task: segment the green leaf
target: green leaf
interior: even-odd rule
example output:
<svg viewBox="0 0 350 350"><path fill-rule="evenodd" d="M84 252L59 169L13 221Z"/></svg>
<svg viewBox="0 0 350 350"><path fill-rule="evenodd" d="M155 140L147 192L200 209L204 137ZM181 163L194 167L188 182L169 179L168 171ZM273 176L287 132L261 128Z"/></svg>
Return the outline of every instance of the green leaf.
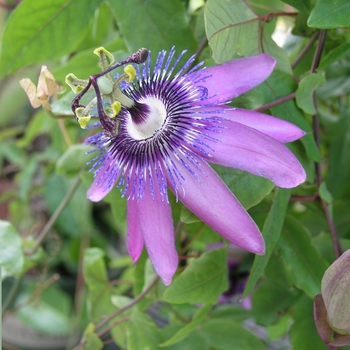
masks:
<svg viewBox="0 0 350 350"><path fill-rule="evenodd" d="M211 309L213 305L205 305L205 306L199 309L194 316L192 321L180 329L169 339L160 345L162 347L167 347L171 345L176 344L185 339L190 335L203 320Z"/></svg>
<svg viewBox="0 0 350 350"><path fill-rule="evenodd" d="M92 232L93 228L91 211L92 209L92 204L86 197L86 190L83 185L79 185L74 194L56 221L55 226L61 230L61 233L64 233L72 237L81 237L82 233L87 234ZM66 194L73 185L77 178L68 179L64 177L54 174L46 180L44 194L46 202L51 213L53 213L56 209Z"/></svg>
<svg viewBox="0 0 350 350"><path fill-rule="evenodd" d="M5 27L2 40L2 53L0 59L0 71L2 75L10 73L17 69L26 65L58 58L63 55L71 52L76 44L77 39L93 14L102 1L98 0L87 1L83 0L52 0L49 7L46 0L37 0L35 1L27 0L21 2L11 14ZM63 33L69 33L69 35L63 35Z"/></svg>
<svg viewBox="0 0 350 350"><path fill-rule="evenodd" d="M84 144L76 144L69 147L58 159L56 163L56 170L57 174L62 174L78 172L85 166L87 162L95 156L95 154L91 153L87 155L87 151L88 152L94 149Z"/></svg>
<svg viewBox="0 0 350 350"><path fill-rule="evenodd" d="M272 115L288 121L296 125L306 132L306 134L301 140L306 150L308 157L315 161L320 161L320 155L313 136L311 127L301 110L296 105L295 100L290 100L271 108ZM264 96L263 103L267 103L288 95L296 91L297 85L291 76L280 70L275 69L268 79L268 80L261 84L251 92L248 92L247 96L252 99L252 108L258 107L254 104L256 99L256 95L260 93Z"/></svg>
<svg viewBox="0 0 350 350"><path fill-rule="evenodd" d="M282 234L277 245L280 251L281 256L286 268L293 279L296 286L304 291L308 296L312 298L321 292L320 286L323 275L329 264L325 260L321 258L317 250L313 247L309 233L298 221L290 217L287 217L285 223Z"/></svg>
<svg viewBox="0 0 350 350"><path fill-rule="evenodd" d="M282 286L275 283L275 281L267 280L260 285L258 290L253 294L252 303L253 303L252 314L257 323L264 326L268 326L276 322L280 316L287 308L295 303L301 296L302 292L295 289L290 288L287 286Z"/></svg>
<svg viewBox="0 0 350 350"><path fill-rule="evenodd" d="M133 350L146 349L159 349L158 345L161 341L160 333L156 325L152 319L147 315L136 310L132 314L130 319L128 323L127 338L127 349Z"/></svg>
<svg viewBox="0 0 350 350"><path fill-rule="evenodd" d="M328 52L326 56L322 58L321 62L319 66L319 70L323 69L336 61L337 61L346 56L350 51L350 43L345 43Z"/></svg>
<svg viewBox="0 0 350 350"><path fill-rule="evenodd" d="M119 27L128 47L130 51L134 52L140 48L144 47L152 51L153 57L156 57L157 53L164 49L168 50L174 45L179 53L182 49L186 49L194 53L197 44L188 25L187 13L180 0L167 1L159 0L111 0L110 5L115 14Z"/></svg>
<svg viewBox="0 0 350 350"><path fill-rule="evenodd" d="M212 319L214 320L209 320L202 325L201 330L201 334L214 349L223 350L233 350L233 343L235 349L244 350L262 350L266 349L266 347L262 340L259 339L253 334L248 331L239 324L225 319Z"/></svg>
<svg viewBox="0 0 350 350"><path fill-rule="evenodd" d="M280 236L285 217L286 212L290 196L290 190L281 189L277 189L275 198L274 198L272 206L268 216L265 222L262 233L265 241L266 247L266 252L264 256L256 255L254 259L253 267L252 267L248 281L246 285L244 293L244 297L248 296L253 290L255 286L259 279L263 276L265 268L268 262Z"/></svg>
<svg viewBox="0 0 350 350"><path fill-rule="evenodd" d="M94 333L95 327L94 323L90 323L86 328L85 332L84 330L83 340L85 340L85 343L82 349L85 350L99 350L103 349L103 343L96 333Z"/></svg>
<svg viewBox="0 0 350 350"><path fill-rule="evenodd" d="M89 309L92 318L109 315L115 308L111 301L113 293L112 287L109 285L106 267L104 260L104 252L98 248L89 248L84 252L83 269L85 282L89 291L88 295Z"/></svg>
<svg viewBox="0 0 350 350"><path fill-rule="evenodd" d="M265 52L277 59L277 67L287 73L291 73L291 69L288 57L285 51L278 46L267 32L262 30L259 18L244 1L238 0L228 0L224 1L218 0L208 0L205 6L205 15L206 31L208 39L212 52L212 56L216 63L222 63L231 60L240 56L248 56L260 53L262 52L261 48L263 47Z"/></svg>
<svg viewBox="0 0 350 350"><path fill-rule="evenodd" d="M228 287L227 264L227 249L219 249L205 252L197 259L190 263L188 267L174 281L167 289L164 294L164 301L172 303L203 303L212 304L216 303L218 298Z"/></svg>
<svg viewBox="0 0 350 350"><path fill-rule="evenodd" d="M311 5L310 0L282 0L283 2L288 4L294 7L300 11L300 12L309 13L311 9Z"/></svg>
<svg viewBox="0 0 350 350"><path fill-rule="evenodd" d="M251 174L246 172L231 168L218 165L212 165L212 166L220 177L226 184L229 188L235 195L246 210L256 205L262 201L272 190L274 188L274 184L270 181L262 177Z"/></svg>
<svg viewBox="0 0 350 350"><path fill-rule="evenodd" d="M326 84L326 79L322 75L318 74L310 74L302 79L299 84L298 88L296 92L296 102L299 108L301 108L306 113L312 115L316 113L316 110L314 105L313 96L313 92L320 86Z"/></svg>
<svg viewBox="0 0 350 350"><path fill-rule="evenodd" d="M66 336L70 334L72 323L72 304L69 296L57 287L55 285L51 285L48 289L44 290L40 295L40 302L33 302L20 308L18 312L18 315L22 322L26 323L39 332L55 336ZM16 301L17 304L21 304L27 300L37 290L38 286L36 282L31 282L20 295Z"/></svg>
<svg viewBox="0 0 350 350"><path fill-rule="evenodd" d="M2 269L2 278L9 276L19 277L22 273L24 262L24 256L22 250L22 241L20 236L18 232L14 226L10 222L6 221L0 220L0 265Z"/></svg>
<svg viewBox="0 0 350 350"><path fill-rule="evenodd" d="M310 27L315 28L329 29L333 28L342 27L350 27L350 2L347 0L317 0L315 7L312 10L309 18L307 23Z"/></svg>
<svg viewBox="0 0 350 350"><path fill-rule="evenodd" d="M323 343L320 338L317 332L315 325L313 314L313 301L306 296L305 296L295 305L294 316L294 322L291 328L290 333L290 338L293 348L293 349L304 350L316 349L319 350L329 350L328 346Z"/></svg>

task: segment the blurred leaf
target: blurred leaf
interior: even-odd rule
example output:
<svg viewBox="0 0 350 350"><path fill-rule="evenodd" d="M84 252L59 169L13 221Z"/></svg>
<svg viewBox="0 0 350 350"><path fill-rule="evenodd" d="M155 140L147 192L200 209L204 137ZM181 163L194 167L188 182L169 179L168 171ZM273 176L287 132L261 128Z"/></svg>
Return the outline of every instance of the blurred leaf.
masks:
<svg viewBox="0 0 350 350"><path fill-rule="evenodd" d="M194 330L190 335L180 342L173 345L168 346L163 349L170 350L209 350L209 346L203 337L199 328ZM181 329L181 325L177 324L170 324L163 328L161 334L163 340L168 339L175 334Z"/></svg>
<svg viewBox="0 0 350 350"><path fill-rule="evenodd" d="M302 292L296 289L292 289L287 286L282 286L275 283L275 281L265 280L259 287L255 293L253 294L252 301L253 306L252 310L252 314L254 318L259 325L268 326L276 322L285 309L295 304L295 303L301 296Z"/></svg>
<svg viewBox="0 0 350 350"><path fill-rule="evenodd" d="M207 315L210 310L212 307L212 305L205 305L205 306L199 309L195 314L192 321L180 329L169 339L160 345L160 346L165 347L167 347L171 345L176 344L185 339L194 331Z"/></svg>
<svg viewBox="0 0 350 350"><path fill-rule="evenodd" d="M161 0L128 0L127 2L123 0L112 0L110 5L114 12L117 20L118 25L125 40L128 48L130 52L134 52L143 47L151 50L154 58L162 50L169 50L172 46L176 47L177 52L187 49L193 54L197 45L192 33L188 26L188 20L186 11L180 0L165 1Z"/></svg>
<svg viewBox="0 0 350 350"><path fill-rule="evenodd" d="M264 52L269 54L277 60L277 67L287 73L291 73L291 69L288 57L285 51L279 47L277 45L261 24L259 18L244 1L238 0L228 0L224 1L218 0L208 0L205 6L205 15L206 31L208 39L212 52L212 56L216 63L222 63L231 60L240 56L249 56Z"/></svg>
<svg viewBox="0 0 350 350"><path fill-rule="evenodd" d="M301 108L306 113L312 115L316 113L316 110L314 104L313 97L313 93L320 85L324 85L326 82L325 78L319 74L310 74L302 79L299 84L298 88L296 92L296 102L299 108Z"/></svg>
<svg viewBox="0 0 350 350"><path fill-rule="evenodd" d="M235 349L244 350L263 350L267 348L263 341L259 339L253 334L248 331L239 324L225 319L210 319L203 324L201 328L201 334L214 349L223 350L233 350L233 343Z"/></svg>
<svg viewBox="0 0 350 350"><path fill-rule="evenodd" d="M311 9L311 5L310 0L282 0L283 2L288 4L294 7L300 11L305 13L309 13Z"/></svg>
<svg viewBox="0 0 350 350"><path fill-rule="evenodd" d="M350 132L349 125L350 115L348 109L345 109L339 117L327 128L330 135L328 161L329 167L326 180L327 186L333 197L336 198L343 196L349 198L347 193L344 192L344 188L348 183L350 172Z"/></svg>
<svg viewBox="0 0 350 350"><path fill-rule="evenodd" d="M278 189L268 216L265 222L262 233L265 241L266 247L266 252L264 256L255 255L253 266L251 270L249 278L244 291L244 297L247 297L253 290L255 286L259 279L263 276L265 268L268 262L280 236L283 225L290 196L290 191L285 189Z"/></svg>
<svg viewBox="0 0 350 350"><path fill-rule="evenodd" d="M319 188L319 194L322 199L328 204L332 203L333 202L333 198L332 195L327 188L327 186L325 182L322 182Z"/></svg>
<svg viewBox="0 0 350 350"><path fill-rule="evenodd" d="M164 294L164 301L171 303L200 303L215 304L218 298L228 287L227 262L227 249L219 249L203 253L199 258L191 262L187 268L180 274L166 290Z"/></svg>
<svg viewBox="0 0 350 350"><path fill-rule="evenodd" d="M140 312L136 310L132 313L128 323L127 332L127 349L133 350L146 349L159 349L158 345L161 341L160 333L156 325L152 319L146 314Z"/></svg>
<svg viewBox="0 0 350 350"><path fill-rule="evenodd" d="M99 350L103 349L103 343L96 333L94 333L95 328L94 324L90 323L87 327L85 331L83 336L83 340L85 340L85 343L82 349L85 350Z"/></svg>
<svg viewBox="0 0 350 350"><path fill-rule="evenodd" d="M104 260L105 252L98 248L87 248L84 253L83 269L85 282L88 288L89 293L88 294L89 311L92 318L95 318L111 314L115 308L111 301L113 293L112 287L109 284L106 267Z"/></svg>
<svg viewBox="0 0 350 350"><path fill-rule="evenodd" d="M100 72L99 62L98 57L94 54L92 49L89 49L79 52L75 55L65 64L57 68L53 71L56 81L62 82L63 85L66 86L65 81L66 75L70 73L74 73L78 77L82 79L88 79L90 75L96 74ZM104 44L105 48L112 53L116 61L121 60L127 56L125 43L122 39L118 38L111 42ZM70 104L68 109L71 111ZM72 100L73 96L69 99Z"/></svg>
<svg viewBox="0 0 350 350"><path fill-rule="evenodd" d="M61 231L61 233L71 236L79 237L83 234L88 234L92 232L93 228L91 212L92 208L92 204L86 197L86 189L80 184L75 191L72 197L58 218L55 224ZM76 178L70 179L54 174L46 180L45 187L44 196L50 212L53 213L76 180Z"/></svg>
<svg viewBox="0 0 350 350"><path fill-rule="evenodd" d="M291 217L286 217L285 224L280 238L277 245L280 251L281 257L286 267L293 279L296 286L304 291L308 296L312 298L321 292L320 286L323 275L328 266L327 262L321 258L317 250L313 247L309 233L307 231L298 221Z"/></svg>
<svg viewBox="0 0 350 350"><path fill-rule="evenodd" d="M350 51L350 43L344 43L327 53L328 54L324 57L323 57L321 61L318 69L320 70L325 68L336 61L337 61L346 56Z"/></svg>
<svg viewBox="0 0 350 350"><path fill-rule="evenodd" d="M312 10L309 17L308 21L308 25L313 28L317 28L328 29L340 27L350 27L350 4L348 0L317 0L315 6Z"/></svg>
<svg viewBox="0 0 350 350"><path fill-rule="evenodd" d="M246 172L231 168L218 165L211 165L220 177L226 184L229 188L235 195L246 210L256 205L262 201L272 190L274 188L274 184L270 181L262 177L251 174Z"/></svg>
<svg viewBox="0 0 350 350"><path fill-rule="evenodd" d="M190 224L202 221L194 214L184 205L182 205L181 208L180 220L184 223L186 224Z"/></svg>
<svg viewBox="0 0 350 350"><path fill-rule="evenodd" d="M221 305L216 305L215 309L211 312L210 317L212 319L214 318L218 318L230 320L236 322L242 322L251 317L251 311L240 306L235 305L231 304L225 304Z"/></svg>
<svg viewBox="0 0 350 350"><path fill-rule="evenodd" d="M74 173L80 171L86 164L90 160L96 155L93 153L86 154L90 151L94 149L93 148L84 144L76 144L69 147L58 159L56 163L56 171L58 175L65 174Z"/></svg>
<svg viewBox="0 0 350 350"><path fill-rule="evenodd" d="M22 273L24 262L24 256L22 250L22 241L20 236L18 232L14 226L10 222L6 221L0 220L0 265L2 269L2 278L10 276L19 277Z"/></svg>
<svg viewBox="0 0 350 350"><path fill-rule="evenodd" d="M305 295L295 306L294 315L294 322L291 328L290 333L290 338L293 348L293 349L304 350L316 349L319 350L329 350L328 346L323 343L320 338L317 332L315 325L313 314L313 301Z"/></svg>
<svg viewBox="0 0 350 350"><path fill-rule="evenodd" d="M83 1L85 0L52 0L49 7L46 0L41 0L31 1L27 0L21 2L11 14L5 27L2 39L2 54L0 60L0 71L2 75L10 73L19 68L29 64L57 58L72 51L80 34L82 29L86 24L89 17L93 16L95 10L100 4L102 0ZM62 35L62 33L69 33L69 35ZM79 15L84 12L84 16Z"/></svg>
<svg viewBox="0 0 350 350"><path fill-rule="evenodd" d="M72 305L70 297L60 289L54 285L52 285L40 294L40 299L33 302L20 308L18 312L18 315L20 319L34 329L42 333L49 334L55 336L67 336L71 333L72 319ZM26 301L35 291L38 287L37 283L31 282L20 295L16 301L17 305Z"/></svg>

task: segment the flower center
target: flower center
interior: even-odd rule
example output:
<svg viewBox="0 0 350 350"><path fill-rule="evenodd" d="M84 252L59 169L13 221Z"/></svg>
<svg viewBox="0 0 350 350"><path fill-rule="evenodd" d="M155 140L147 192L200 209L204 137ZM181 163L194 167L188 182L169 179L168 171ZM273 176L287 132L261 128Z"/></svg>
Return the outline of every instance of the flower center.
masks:
<svg viewBox="0 0 350 350"><path fill-rule="evenodd" d="M161 129L166 119L167 115L166 109L164 105L159 99L152 97L148 97L137 103L129 109L130 116L127 122L127 130L129 134L133 139L138 140L144 140L153 136Z"/></svg>

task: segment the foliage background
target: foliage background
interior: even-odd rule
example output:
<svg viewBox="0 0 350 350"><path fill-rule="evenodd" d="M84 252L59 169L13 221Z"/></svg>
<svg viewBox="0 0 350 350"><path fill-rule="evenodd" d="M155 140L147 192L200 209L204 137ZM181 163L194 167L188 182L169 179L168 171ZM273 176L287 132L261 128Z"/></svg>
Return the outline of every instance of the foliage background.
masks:
<svg viewBox="0 0 350 350"><path fill-rule="evenodd" d="M1 80L0 93L0 174L0 259L3 275L3 292L4 348L40 348L28 337L17 337L10 346L11 335L6 323L14 319L40 333L39 342L56 341L49 348L86 349L234 349L328 349L318 337L313 320L312 305L314 296L320 293L320 283L324 272L342 250L350 248L350 185L349 115L350 65L350 3L346 0L253 0L197 0L108 0L25 0L1 2L0 21L2 28L0 67ZM241 201L263 232L267 247L264 258L247 254L223 242L220 236L201 223L180 203L172 202L180 263L178 274L172 285L166 288L158 281L145 252L137 264L133 265L125 250L126 206L116 190L99 203L93 204L84 197L93 177L83 167L87 160L83 144L88 132L80 129L71 114L70 103L73 96L64 82L65 76L72 72L82 79L99 71L98 61L91 51L102 45L120 59L145 46L154 53L174 46L178 52L187 49L208 66L265 51L278 59L277 67L269 79L254 90L233 101L233 105L265 112L295 123L308 133L303 139L288 146L301 161L307 172L307 182L294 190L277 189L267 180L227 168L215 167L219 174ZM62 89L53 105L53 116L40 109L33 110L18 82L24 76L36 81L41 64L48 65Z"/></svg>

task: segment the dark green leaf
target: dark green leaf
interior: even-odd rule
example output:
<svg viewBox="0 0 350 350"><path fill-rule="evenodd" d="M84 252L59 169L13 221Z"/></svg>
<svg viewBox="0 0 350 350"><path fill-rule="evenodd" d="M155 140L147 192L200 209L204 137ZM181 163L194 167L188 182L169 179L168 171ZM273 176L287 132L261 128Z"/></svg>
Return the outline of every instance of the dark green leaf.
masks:
<svg viewBox="0 0 350 350"><path fill-rule="evenodd" d="M228 287L227 264L227 249L219 249L206 252L199 258L190 263L188 267L173 282L167 289L164 294L164 300L171 303L205 303L212 304L216 303L218 298Z"/></svg>
<svg viewBox="0 0 350 350"><path fill-rule="evenodd" d="M130 319L128 323L127 338L127 349L133 350L146 349L159 349L158 345L161 341L160 333L156 325L152 319L147 315L142 313L135 310L132 314Z"/></svg>
<svg viewBox="0 0 350 350"><path fill-rule="evenodd" d="M260 53L262 52L261 47L263 47L265 52L277 59L277 67L291 74L290 63L285 51L278 47L269 34L263 30L258 17L250 8L245 1L237 0L229 0L225 1L217 0L208 0L205 7L206 32L212 52L212 56L216 63L222 63L231 60L240 56L248 56Z"/></svg>
<svg viewBox="0 0 350 350"><path fill-rule="evenodd" d="M266 252L264 256L255 255L253 266L245 289L244 296L248 296L253 290L255 286L259 279L263 276L265 268L271 256L273 250L279 238L282 229L290 195L290 191L283 189L278 189L269 214L265 222L262 233L265 241L266 247Z"/></svg>
<svg viewBox="0 0 350 350"><path fill-rule="evenodd" d="M157 53L164 49L168 50L174 45L179 53L184 49L190 50L190 52L194 52L196 48L196 42L188 26L187 14L182 4L179 0L166 1L160 0L128 0L127 2L123 0L111 0L110 5L115 14L119 26L125 40L130 51L134 52L140 48L144 47L152 51L153 57L156 57Z"/></svg>
<svg viewBox="0 0 350 350"><path fill-rule="evenodd" d="M295 306L294 318L294 322L291 328L290 334L290 338L293 348L293 349L304 350L316 349L319 350L329 350L328 346L323 343L320 338L317 332L315 325L313 314L313 301L306 296L304 296Z"/></svg>
<svg viewBox="0 0 350 350"><path fill-rule="evenodd" d="M350 49L350 43L345 43L341 45L332 50L323 58L322 58L321 62L319 66L319 70L323 69L336 61L337 61L344 57L349 53Z"/></svg>
<svg viewBox="0 0 350 350"><path fill-rule="evenodd" d="M287 217L285 223L280 239L277 245L280 251L282 259L294 282L297 287L303 290L306 294L312 298L321 292L320 286L323 275L328 266L327 262L321 258L317 250L313 247L309 233L300 223L291 217Z"/></svg>
<svg viewBox="0 0 350 350"><path fill-rule="evenodd" d="M172 337L165 342L161 344L160 345L160 346L165 347L167 347L171 345L176 344L185 339L190 335L203 320L205 318L212 307L212 305L205 305L205 306L198 310L194 316L192 322L191 322L187 324L182 328L177 331Z"/></svg>
<svg viewBox="0 0 350 350"><path fill-rule="evenodd" d="M86 1L82 0L52 0L49 7L46 0L39 0L33 1L27 0L20 3L12 13L7 23L3 34L2 43L2 54L0 60L0 71L2 75L10 73L19 68L29 64L57 58L72 51L82 30L92 16L95 10L100 5L101 0ZM61 35L64 33L69 33L69 35Z"/></svg>
<svg viewBox="0 0 350 350"><path fill-rule="evenodd" d="M310 27L317 28L328 29L340 27L350 27L350 2L347 0L317 0L315 7L312 10L310 16L308 20L308 24Z"/></svg>
<svg viewBox="0 0 350 350"><path fill-rule="evenodd" d="M312 115L316 113L316 110L314 104L313 97L313 93L320 85L324 85L326 82L325 78L319 74L310 74L302 79L299 84L298 88L296 92L296 102L299 108L301 108L306 113Z"/></svg>
<svg viewBox="0 0 350 350"><path fill-rule="evenodd" d="M253 304L252 313L257 323L264 326L267 326L277 322L280 315L284 310L295 303L301 296L302 292L295 289L291 289L287 286L280 286L273 281L267 280L263 282L263 283L253 295L252 302Z"/></svg>
<svg viewBox="0 0 350 350"><path fill-rule="evenodd" d="M9 276L19 277L22 273L24 262L24 256L22 250L22 241L20 236L18 232L14 226L10 222L6 221L0 220L0 268L2 268L2 278Z"/></svg>
<svg viewBox="0 0 350 350"><path fill-rule="evenodd" d="M201 330L201 334L214 349L221 350L233 350L233 343L235 349L244 350L262 350L266 349L266 347L262 340L259 339L253 334L248 331L239 324L225 319L212 319L214 320L209 320L202 325Z"/></svg>
<svg viewBox="0 0 350 350"><path fill-rule="evenodd" d="M270 181L262 177L256 176L252 174L246 172L231 168L218 165L212 165L212 166L221 178L235 195L246 210L256 205L262 201L264 197L268 195L274 187L274 184Z"/></svg>

